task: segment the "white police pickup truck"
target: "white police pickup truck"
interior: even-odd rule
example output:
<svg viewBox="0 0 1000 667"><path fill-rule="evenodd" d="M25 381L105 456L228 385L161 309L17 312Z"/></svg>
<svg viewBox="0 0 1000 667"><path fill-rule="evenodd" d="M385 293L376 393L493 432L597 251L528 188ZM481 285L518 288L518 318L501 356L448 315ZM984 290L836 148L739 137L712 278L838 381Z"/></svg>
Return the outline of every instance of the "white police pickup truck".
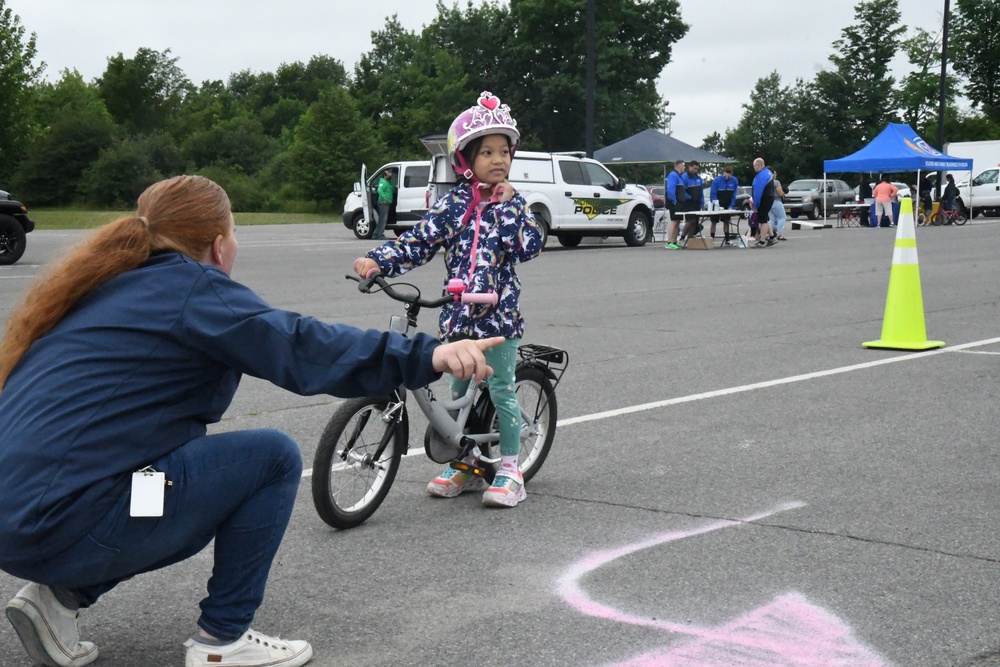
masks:
<svg viewBox="0 0 1000 667"><path fill-rule="evenodd" d="M653 202L650 193L641 185L626 184L599 162L583 157L583 153L546 153L517 150L512 163L509 180L525 199L542 231L544 241L552 233L564 247L575 247L586 237L621 236L628 246L642 246L652 239ZM431 203L455 185L456 178L447 158L447 135L441 134L422 137L421 141L433 156L428 199Z"/></svg>

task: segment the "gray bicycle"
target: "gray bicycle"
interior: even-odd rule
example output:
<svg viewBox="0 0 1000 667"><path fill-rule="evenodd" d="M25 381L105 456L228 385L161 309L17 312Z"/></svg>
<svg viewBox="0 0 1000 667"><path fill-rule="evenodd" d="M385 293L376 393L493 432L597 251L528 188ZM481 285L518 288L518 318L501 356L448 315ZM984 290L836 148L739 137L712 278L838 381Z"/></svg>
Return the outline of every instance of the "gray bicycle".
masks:
<svg viewBox="0 0 1000 667"><path fill-rule="evenodd" d="M342 530L360 525L376 511L389 492L401 462L410 445L410 423L406 401L411 393L401 386L388 395L348 399L334 413L327 424L314 457L311 494L319 516L329 525ZM413 391L412 396L429 423L424 435L424 451L435 463L447 463L492 481L500 459L496 413L485 382L471 382L465 395L454 400L438 399L429 385ZM554 439L557 419L556 388L568 364L567 351L539 344L520 345L515 373L515 390L522 416L519 468L526 483L538 472L548 455ZM483 302L483 295L454 293L437 299L423 299L417 286L399 282L390 285L380 274L363 280L349 274L348 279L358 280L361 293L379 291L404 304L405 316L392 316L389 329L405 336L416 329L419 312L424 308L439 308L450 301ZM470 465L463 461L471 454L476 462Z"/></svg>

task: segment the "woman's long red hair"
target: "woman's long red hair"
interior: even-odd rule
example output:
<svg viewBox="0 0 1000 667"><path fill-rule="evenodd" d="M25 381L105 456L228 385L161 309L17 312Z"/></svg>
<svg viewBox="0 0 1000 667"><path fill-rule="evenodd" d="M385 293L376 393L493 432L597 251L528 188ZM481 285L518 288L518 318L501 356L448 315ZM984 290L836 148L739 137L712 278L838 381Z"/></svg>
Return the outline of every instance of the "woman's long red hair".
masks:
<svg viewBox="0 0 1000 667"><path fill-rule="evenodd" d="M138 267L150 257L151 253L163 250L175 250L199 261L203 261L215 238L229 234L231 210L228 197L222 188L208 178L184 175L161 181L149 187L139 198L136 212L99 228L36 279L20 305L11 312L0 348L0 387L4 384L18 362L33 343L47 333L87 294L114 277Z"/></svg>

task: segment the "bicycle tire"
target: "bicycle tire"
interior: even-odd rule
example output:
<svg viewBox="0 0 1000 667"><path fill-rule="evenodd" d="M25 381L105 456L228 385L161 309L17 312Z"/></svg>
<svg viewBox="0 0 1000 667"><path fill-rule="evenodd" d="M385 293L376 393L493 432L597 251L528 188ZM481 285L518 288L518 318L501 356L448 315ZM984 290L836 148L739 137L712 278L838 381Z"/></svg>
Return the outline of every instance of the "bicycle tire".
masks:
<svg viewBox="0 0 1000 667"><path fill-rule="evenodd" d="M358 526L369 518L379 507L389 492L399 467L405 444L404 430L396 418L387 423L380 418L387 405L387 400L368 397L347 400L331 417L322 435L314 457L312 480L313 503L321 519L332 527L342 530ZM382 438L388 436L389 441L378 463L372 460ZM344 460L344 447L352 440L350 450L356 457L350 462Z"/></svg>
<svg viewBox="0 0 1000 667"><path fill-rule="evenodd" d="M959 226L964 225L967 220L967 218L963 213L958 211L953 219L954 224L959 225Z"/></svg>
<svg viewBox="0 0 1000 667"><path fill-rule="evenodd" d="M944 220L944 216L942 212L938 211L931 216L930 221L931 226L939 226L943 224Z"/></svg>
<svg viewBox="0 0 1000 667"><path fill-rule="evenodd" d="M531 480L541 467L548 455L554 439L558 415L556 395L550 380L544 371L537 367L528 365L518 368L515 375L515 391L520 405L525 412L535 416L535 422L529 430L527 437L523 437L518 462L518 466L526 483ZM489 401L483 411L483 424L487 424L493 433L497 430L495 406L485 393L483 399ZM499 458L499 443L490 443L482 447L484 455L489 458ZM484 466L491 474L495 472L495 466L488 464Z"/></svg>

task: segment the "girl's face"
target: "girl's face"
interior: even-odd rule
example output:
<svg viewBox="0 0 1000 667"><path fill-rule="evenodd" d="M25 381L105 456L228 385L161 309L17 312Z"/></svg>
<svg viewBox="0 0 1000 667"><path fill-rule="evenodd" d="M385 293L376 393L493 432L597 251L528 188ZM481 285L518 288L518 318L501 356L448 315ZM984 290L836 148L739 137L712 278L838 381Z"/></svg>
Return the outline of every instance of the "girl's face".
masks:
<svg viewBox="0 0 1000 667"><path fill-rule="evenodd" d="M478 179L484 183L494 185L506 181L511 165L511 157L510 150L506 136L499 134L485 136L474 159L472 168L473 172Z"/></svg>

